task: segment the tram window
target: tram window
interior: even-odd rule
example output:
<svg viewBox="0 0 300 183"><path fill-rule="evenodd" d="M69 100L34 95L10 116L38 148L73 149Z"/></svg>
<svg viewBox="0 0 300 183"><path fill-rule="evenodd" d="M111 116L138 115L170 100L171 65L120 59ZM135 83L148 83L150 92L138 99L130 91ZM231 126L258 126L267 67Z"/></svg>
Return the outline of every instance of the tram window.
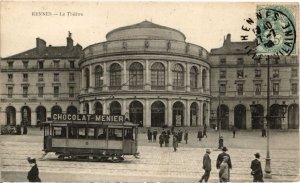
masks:
<svg viewBox="0 0 300 183"><path fill-rule="evenodd" d="M87 128L87 134L89 139L95 139L95 129L93 128Z"/></svg>
<svg viewBox="0 0 300 183"><path fill-rule="evenodd" d="M106 129L101 128L97 129L99 130L98 133L98 139L106 139Z"/></svg>
<svg viewBox="0 0 300 183"><path fill-rule="evenodd" d="M85 128L78 128L78 137L79 139L83 139L86 138L86 132L85 134L86 130Z"/></svg>
<svg viewBox="0 0 300 183"><path fill-rule="evenodd" d="M60 137L61 135L61 127L53 127L53 136L56 137Z"/></svg>
<svg viewBox="0 0 300 183"><path fill-rule="evenodd" d="M78 133L77 132L78 129L73 127L68 127L68 138L72 139L77 138Z"/></svg>
<svg viewBox="0 0 300 183"><path fill-rule="evenodd" d="M122 140L123 138L123 132L122 134L123 130L121 129L109 129L108 139L113 140Z"/></svg>

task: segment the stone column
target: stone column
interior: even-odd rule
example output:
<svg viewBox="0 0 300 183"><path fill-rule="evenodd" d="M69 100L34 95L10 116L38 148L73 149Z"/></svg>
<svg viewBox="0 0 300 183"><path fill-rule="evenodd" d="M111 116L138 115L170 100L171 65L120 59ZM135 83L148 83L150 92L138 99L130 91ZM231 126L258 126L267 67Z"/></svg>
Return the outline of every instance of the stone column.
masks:
<svg viewBox="0 0 300 183"><path fill-rule="evenodd" d="M123 76L123 83L122 81L121 84L122 86L123 84L122 89L123 90L128 90L129 87L128 87L130 80L129 82L129 77L127 71L127 67L126 60L124 60L123 63L123 75L121 73L121 76Z"/></svg>
<svg viewBox="0 0 300 183"><path fill-rule="evenodd" d="M286 113L284 118L282 118L282 129L287 130L288 128L288 112Z"/></svg>
<svg viewBox="0 0 300 183"><path fill-rule="evenodd" d="M190 108L191 102L188 100L186 100L185 105L186 103L185 110L185 122L184 126L191 126L190 123L190 114L191 116L190 112Z"/></svg>
<svg viewBox="0 0 300 183"><path fill-rule="evenodd" d="M167 104L166 108L167 112L166 111L167 115L167 119L166 124L168 124L168 126L172 126L173 124L173 111L172 104L172 100L169 99L167 102Z"/></svg>
<svg viewBox="0 0 300 183"><path fill-rule="evenodd" d="M198 112L198 117L197 126L199 126L203 125L203 101L199 101Z"/></svg>
<svg viewBox="0 0 300 183"><path fill-rule="evenodd" d="M108 66L107 65L105 61L103 64L103 91L108 91L109 78L110 76L109 77L109 72L106 72L110 69L106 67Z"/></svg>
<svg viewBox="0 0 300 183"><path fill-rule="evenodd" d="M128 100L124 99L122 101L122 107L121 114L124 115L125 115L126 111L127 112L129 116L129 109L127 105L127 101Z"/></svg>
<svg viewBox="0 0 300 183"><path fill-rule="evenodd" d="M83 111L84 107L84 102L81 102L80 105L80 113L83 114L83 113L84 109Z"/></svg>
<svg viewBox="0 0 300 183"><path fill-rule="evenodd" d="M186 63L185 79L185 84L187 93L188 92L190 92L190 71L189 67L190 69L190 64Z"/></svg>
<svg viewBox="0 0 300 183"><path fill-rule="evenodd" d="M206 122L205 123L208 128L210 124L210 112L211 114L210 110L211 112L211 107L210 102L207 102L207 113Z"/></svg>
<svg viewBox="0 0 300 183"><path fill-rule="evenodd" d="M167 63L167 89L168 91L172 91L172 80L173 78L171 68L171 63L169 60Z"/></svg>
<svg viewBox="0 0 300 183"><path fill-rule="evenodd" d="M88 102L89 106L89 114L94 114L95 111L94 110L93 102L91 101Z"/></svg>
<svg viewBox="0 0 300 183"><path fill-rule="evenodd" d="M151 69L149 67L149 60L146 60L145 63L145 67L144 72L145 78L144 76L145 80L144 78L145 84L145 90L149 91L150 89L151 91Z"/></svg>
<svg viewBox="0 0 300 183"><path fill-rule="evenodd" d="M207 75L206 82L207 80L206 90L208 94L210 90L210 71L211 70L207 69Z"/></svg>
<svg viewBox="0 0 300 183"><path fill-rule="evenodd" d="M203 93L202 80L202 68L203 70L202 66L199 67L198 80L198 86L200 93Z"/></svg>
<svg viewBox="0 0 300 183"><path fill-rule="evenodd" d="M89 74L90 80L90 84L88 90L88 92L93 92L95 87L95 76L94 71L92 65L89 66L90 73L89 71L90 76Z"/></svg>
<svg viewBox="0 0 300 183"><path fill-rule="evenodd" d="M151 125L151 108L149 99L146 99L145 102L145 117L143 123L144 126L146 127L150 127Z"/></svg>
<svg viewBox="0 0 300 183"><path fill-rule="evenodd" d="M20 125L21 123L21 111L18 109L16 109L16 125Z"/></svg>
<svg viewBox="0 0 300 183"><path fill-rule="evenodd" d="M246 110L246 129L251 129L252 127L251 120L252 122L251 118L252 120L251 112L250 108L249 111L247 108Z"/></svg>
<svg viewBox="0 0 300 183"><path fill-rule="evenodd" d="M81 94L84 94L85 92L85 84L86 86L85 81L86 81L85 78L84 74L84 70L82 67L81 74L81 79L80 77L81 85Z"/></svg>
<svg viewBox="0 0 300 183"><path fill-rule="evenodd" d="M102 104L103 109L103 113L104 115L108 115L109 114L108 111L107 105L107 101L104 101Z"/></svg>
<svg viewBox="0 0 300 183"><path fill-rule="evenodd" d="M32 110L31 113L31 124L32 126L36 126L37 124L37 115L35 110Z"/></svg>
<svg viewBox="0 0 300 183"><path fill-rule="evenodd" d="M6 125L7 124L7 120L6 122L7 119L6 117L6 113L5 109L2 109L1 113L0 124L1 125Z"/></svg>

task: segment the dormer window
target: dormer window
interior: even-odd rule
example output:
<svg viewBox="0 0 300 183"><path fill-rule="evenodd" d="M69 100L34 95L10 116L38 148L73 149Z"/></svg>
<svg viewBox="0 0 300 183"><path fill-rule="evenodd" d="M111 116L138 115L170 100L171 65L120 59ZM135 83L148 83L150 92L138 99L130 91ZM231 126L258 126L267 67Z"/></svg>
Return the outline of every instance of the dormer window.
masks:
<svg viewBox="0 0 300 183"><path fill-rule="evenodd" d="M59 65L60 61L59 60L55 60L53 61L54 67L55 68L59 68Z"/></svg>
<svg viewBox="0 0 300 183"><path fill-rule="evenodd" d="M28 61L23 61L23 65L24 69L27 69L28 67Z"/></svg>

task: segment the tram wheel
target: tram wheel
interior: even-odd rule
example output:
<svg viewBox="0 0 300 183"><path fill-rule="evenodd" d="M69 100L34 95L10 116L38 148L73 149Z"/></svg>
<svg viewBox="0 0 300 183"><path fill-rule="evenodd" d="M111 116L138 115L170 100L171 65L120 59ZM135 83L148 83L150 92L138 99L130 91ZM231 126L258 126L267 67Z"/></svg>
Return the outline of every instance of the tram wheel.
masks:
<svg viewBox="0 0 300 183"><path fill-rule="evenodd" d="M124 160L124 158L119 156L117 157L112 157L112 162L117 163L118 163Z"/></svg>

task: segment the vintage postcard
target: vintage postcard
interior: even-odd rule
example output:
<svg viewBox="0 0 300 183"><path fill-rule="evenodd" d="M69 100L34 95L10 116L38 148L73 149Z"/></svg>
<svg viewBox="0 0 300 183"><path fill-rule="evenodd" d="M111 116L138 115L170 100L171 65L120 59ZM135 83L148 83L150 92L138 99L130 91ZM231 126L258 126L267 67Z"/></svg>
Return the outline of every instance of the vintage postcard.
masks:
<svg viewBox="0 0 300 183"><path fill-rule="evenodd" d="M299 168L299 2L284 3L274 2L263 3L255 2L191 2L110 1L0 1L0 9L0 151L0 178L4 182L177 182L300 182Z"/></svg>

